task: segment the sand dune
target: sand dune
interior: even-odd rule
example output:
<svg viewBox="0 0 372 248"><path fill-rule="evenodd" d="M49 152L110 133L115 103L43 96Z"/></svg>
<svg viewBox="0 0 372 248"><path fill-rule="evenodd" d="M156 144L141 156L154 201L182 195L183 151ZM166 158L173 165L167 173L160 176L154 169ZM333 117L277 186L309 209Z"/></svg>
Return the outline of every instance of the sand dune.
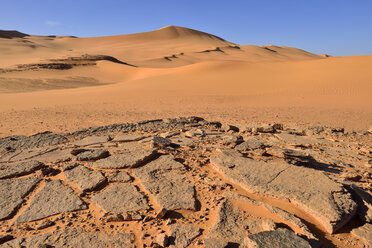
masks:
<svg viewBox="0 0 372 248"><path fill-rule="evenodd" d="M84 113L97 113L97 109L111 112L110 117L101 121L99 116L95 117L97 121L89 119L84 122L79 122L81 126L138 120L146 116L191 114L216 116L223 115L236 121L247 119L249 114L256 113L251 121L262 121L276 115L269 110L279 108L287 116L285 121L295 122L302 118L304 123L315 122L344 125L351 129L358 128L368 128L371 123L371 100L372 56L340 57L330 57L313 54L297 48L269 45L265 46L239 45L224 40L216 36L195 30L174 26L169 26L158 30L142 33L104 37L80 38L61 36L24 36L17 32L1 32L2 36L13 34L12 38L0 38L0 109L4 117L1 129L2 135L18 132L26 132L21 128L14 127L12 113L19 111L24 114L22 118L28 118L37 112L42 123L49 123L49 130L55 120L51 113L53 108L62 109L67 122L54 130L76 128L76 123L70 126ZM267 108L266 114L256 115L258 108ZM36 128L31 120L29 130L44 130ZM345 116L351 116L350 111L355 114L352 120L345 120ZM49 115L40 115L40 109ZM110 110L104 109L110 104Z"/></svg>

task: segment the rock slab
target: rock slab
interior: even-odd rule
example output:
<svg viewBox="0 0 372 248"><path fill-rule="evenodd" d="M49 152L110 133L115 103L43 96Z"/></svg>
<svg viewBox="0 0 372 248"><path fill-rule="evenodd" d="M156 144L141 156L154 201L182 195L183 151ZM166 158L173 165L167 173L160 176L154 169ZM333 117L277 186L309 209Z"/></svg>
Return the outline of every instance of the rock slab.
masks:
<svg viewBox="0 0 372 248"><path fill-rule="evenodd" d="M143 193L140 192L134 185L128 184L114 184L105 189L92 197L92 201L94 202L103 209L107 212L118 213L123 213L132 211L132 212L141 210L145 210L149 209L148 202Z"/></svg>
<svg viewBox="0 0 372 248"><path fill-rule="evenodd" d="M81 165L78 166L69 170L65 170L64 173L66 180L71 183L76 185L80 190L85 192L90 191L91 191L102 185L107 181L106 179L101 172L92 170L85 167Z"/></svg>
<svg viewBox="0 0 372 248"><path fill-rule="evenodd" d="M119 248L126 247L131 248L135 247L133 243L134 241L134 234L120 233L114 235L102 233L85 233L80 229L75 229L71 229L57 230L50 233L45 234L41 235L22 238L12 240L3 244L2 247L6 248L31 247L54 247L83 248L87 247L102 248L110 247L115 248Z"/></svg>
<svg viewBox="0 0 372 248"><path fill-rule="evenodd" d="M71 188L65 185L59 180L54 180L47 183L43 189L35 195L29 207L18 217L17 222L24 222L37 220L41 219L57 214L69 211L75 211L85 209L87 208L86 204L77 196Z"/></svg>
<svg viewBox="0 0 372 248"><path fill-rule="evenodd" d="M30 177L28 178L14 179L10 179L0 180L0 220L6 219L10 217L21 205L23 201L25 196L31 192L40 180L41 179Z"/></svg>
<svg viewBox="0 0 372 248"><path fill-rule="evenodd" d="M133 170L134 175L140 179L143 186L149 193L153 194L158 204L163 208L170 210L186 209L191 210L196 210L195 187L185 175L185 167L180 163L174 160L173 156L169 155L163 155L157 159L143 166Z"/></svg>
<svg viewBox="0 0 372 248"><path fill-rule="evenodd" d="M90 164L91 167L105 169L115 169L134 168L139 166L154 158L157 154L157 150L156 149L152 149L144 150L140 149L142 150L137 150L125 152L120 154L116 154L109 157Z"/></svg>
<svg viewBox="0 0 372 248"><path fill-rule="evenodd" d="M327 232L332 233L344 225L356 212L357 205L353 200L350 193L340 184L332 180L322 172L316 170L283 163L277 164L258 161L243 157L241 154L235 151L226 149L211 157L211 163L214 168L230 180L252 193L257 193L283 200L292 202L303 209L319 221L324 227Z"/></svg>

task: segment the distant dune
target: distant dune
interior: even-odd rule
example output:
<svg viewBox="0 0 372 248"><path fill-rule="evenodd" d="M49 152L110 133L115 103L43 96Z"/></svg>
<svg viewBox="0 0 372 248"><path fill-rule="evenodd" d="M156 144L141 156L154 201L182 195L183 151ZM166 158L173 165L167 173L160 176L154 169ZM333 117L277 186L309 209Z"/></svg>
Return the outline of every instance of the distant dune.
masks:
<svg viewBox="0 0 372 248"><path fill-rule="evenodd" d="M371 123L372 101L372 70L372 56L334 57L327 55L317 55L297 48L270 45L260 46L235 44L213 35L195 30L176 26L168 26L157 30L143 33L102 37L78 38L67 36L44 36L28 35L15 31L0 31L0 109L3 119L0 135L23 132L24 121L17 126L14 117L16 112L18 117L28 121L28 130L39 131L45 128L56 130L68 130L72 128L126 121L135 121L145 117L187 114L207 115L211 118L224 116L237 122L241 119L259 121L270 119L278 115L271 111L275 108L281 108L284 117L276 117L284 121L291 122L338 124L351 128L368 128ZM62 123L56 124L59 117L54 112L63 113ZM82 122L77 120L86 114L91 117ZM103 118L99 111L112 113ZM266 108L265 112L257 113L258 108ZM40 122L49 124L44 127Z"/></svg>

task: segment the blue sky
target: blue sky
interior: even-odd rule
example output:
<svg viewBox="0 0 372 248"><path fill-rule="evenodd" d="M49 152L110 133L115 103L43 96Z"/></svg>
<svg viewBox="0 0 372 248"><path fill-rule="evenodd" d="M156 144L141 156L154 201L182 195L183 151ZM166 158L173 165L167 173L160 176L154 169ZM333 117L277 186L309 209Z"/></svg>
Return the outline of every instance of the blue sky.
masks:
<svg viewBox="0 0 372 248"><path fill-rule="evenodd" d="M65 0L61 1L51 0L0 0L0 29L13 30L18 30L25 33L43 35L73 35L81 37L110 35L134 33L154 30L167 25L174 25L188 27L217 35L229 41L243 45L247 44L262 45L272 44L297 47L319 54L326 53L338 56L361 55L372 55L372 0L240 0L235 1L209 0L130 0Z"/></svg>

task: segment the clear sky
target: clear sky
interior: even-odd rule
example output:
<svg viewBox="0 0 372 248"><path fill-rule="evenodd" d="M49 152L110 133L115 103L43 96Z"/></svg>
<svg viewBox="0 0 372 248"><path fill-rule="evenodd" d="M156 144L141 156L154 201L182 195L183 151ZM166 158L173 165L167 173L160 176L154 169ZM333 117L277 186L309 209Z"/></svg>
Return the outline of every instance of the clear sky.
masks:
<svg viewBox="0 0 372 248"><path fill-rule="evenodd" d="M372 55L372 0L229 0L129 0L0 0L0 29L15 30L30 34L47 35L74 35L79 37L112 35L134 33L154 30L169 25L174 25L192 28L214 34L232 42L240 44L266 45L270 44L296 47L320 54L325 53L338 56L361 55Z"/></svg>

